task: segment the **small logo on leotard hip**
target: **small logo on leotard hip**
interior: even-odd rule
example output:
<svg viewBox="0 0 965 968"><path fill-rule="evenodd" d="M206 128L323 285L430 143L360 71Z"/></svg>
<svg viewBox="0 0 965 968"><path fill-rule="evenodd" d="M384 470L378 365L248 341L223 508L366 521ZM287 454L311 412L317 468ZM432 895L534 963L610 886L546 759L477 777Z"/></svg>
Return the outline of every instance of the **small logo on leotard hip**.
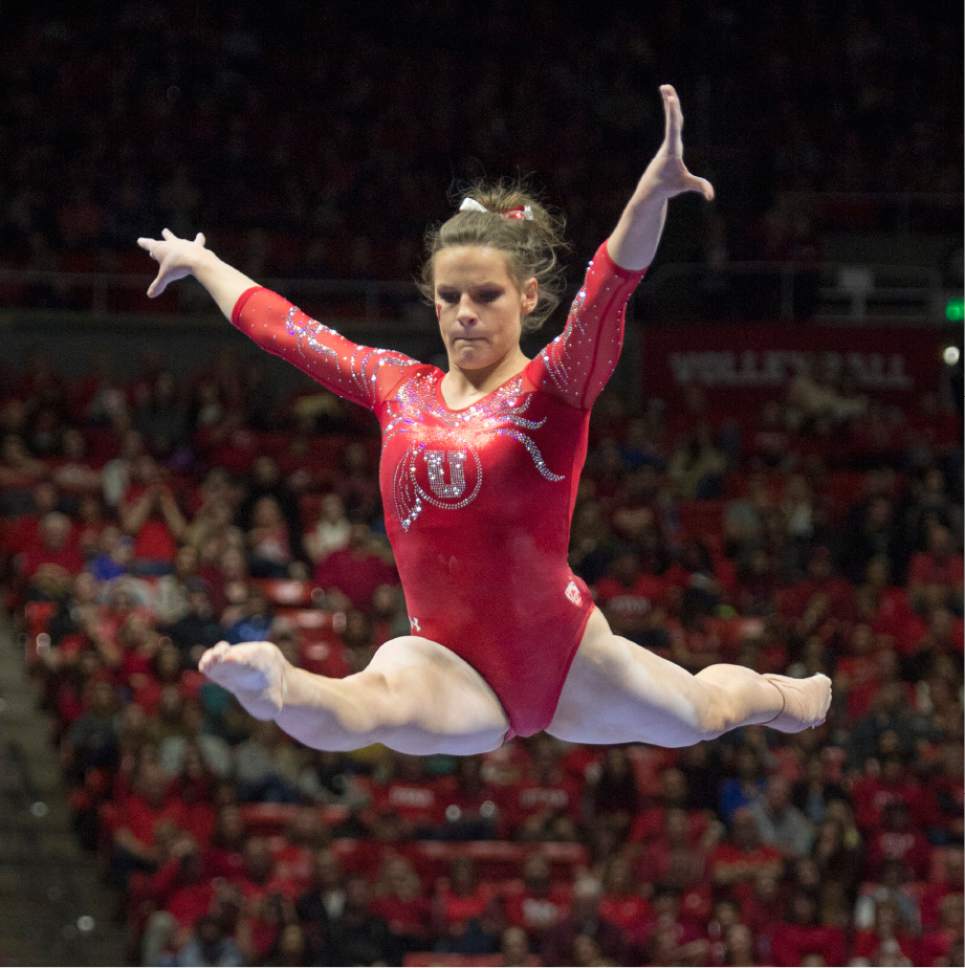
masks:
<svg viewBox="0 0 965 968"><path fill-rule="evenodd" d="M565 590L565 596L575 605L579 606L582 602L582 596L578 587L575 582L571 580Z"/></svg>
<svg viewBox="0 0 965 968"><path fill-rule="evenodd" d="M421 631L421 628L419 619L415 617L410 617L410 631L417 632Z"/></svg>

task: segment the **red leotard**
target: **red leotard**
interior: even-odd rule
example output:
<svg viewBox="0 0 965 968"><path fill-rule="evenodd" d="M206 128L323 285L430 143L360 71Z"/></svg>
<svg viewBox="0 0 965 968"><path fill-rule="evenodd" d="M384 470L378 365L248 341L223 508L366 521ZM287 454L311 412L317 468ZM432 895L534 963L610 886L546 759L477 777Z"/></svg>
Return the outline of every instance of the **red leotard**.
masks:
<svg viewBox="0 0 965 968"><path fill-rule="evenodd" d="M621 350L626 302L645 272L625 270L612 262L604 242L590 263L562 334L547 345L522 371L469 407L454 411L445 404L441 390L443 371L393 351L356 345L264 287L244 291L234 308L231 322L266 350L284 358L335 393L372 410L382 427L380 485L387 530L403 586L412 632L446 646L474 667L499 697L515 735L530 736L549 725L594 602L585 583L571 572L567 559L571 519L586 453L591 406L611 375Z"/></svg>

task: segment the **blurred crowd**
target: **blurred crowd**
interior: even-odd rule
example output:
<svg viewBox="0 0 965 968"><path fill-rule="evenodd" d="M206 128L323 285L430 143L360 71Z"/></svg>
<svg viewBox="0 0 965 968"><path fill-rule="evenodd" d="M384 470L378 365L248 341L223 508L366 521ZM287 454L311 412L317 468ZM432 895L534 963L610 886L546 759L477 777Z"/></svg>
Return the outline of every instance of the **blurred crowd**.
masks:
<svg viewBox="0 0 965 968"><path fill-rule="evenodd" d="M663 256L681 260L766 259L812 261L821 257L820 216L794 192L961 193L962 127L952 113L961 100L961 25L891 0L852 0L845 4L670 3L649 8L560 2L453 4L230 5L203 13L181 0L164 5L126 0L91 13L62 9L45 17L11 10L7 40L19 55L0 64L6 122L0 126L0 257L6 265L51 270L145 272L135 239L168 226L184 236L203 228L214 250L255 277L411 279L425 226L455 210L446 195L453 178L537 172L550 200L567 212L576 253L583 259L606 235L663 134L658 86L671 80L678 88L686 116L689 167L716 183L716 206L681 205ZM16 294L45 306L70 299L55 287L39 286ZM865 217L851 208L842 219L850 227Z"/></svg>
<svg viewBox="0 0 965 968"><path fill-rule="evenodd" d="M118 915L130 927L131 958L150 965L461 964L553 965L961 964L963 898L962 485L959 417L928 395L906 410L797 385L741 419L714 410L696 389L679 408L652 399L639 413L608 391L594 410L589 456L575 511L571 557L616 632L693 670L722 660L802 676L821 669L834 677L834 703L825 726L791 737L754 726L689 749L573 747L542 734L481 757L405 757L378 747L344 755L313 751L249 716L195 667L202 650L218 641L274 640L292 661L331 677L364 668L378 644L409 629L382 517L377 486L378 439L367 415L324 393L272 394L259 361L241 367L228 356L193 377L153 368L130 382L96 370L83 380L65 381L42 352L3 379L0 397L0 528L4 595L23 632L27 661L52 718L77 832L118 890Z"/></svg>

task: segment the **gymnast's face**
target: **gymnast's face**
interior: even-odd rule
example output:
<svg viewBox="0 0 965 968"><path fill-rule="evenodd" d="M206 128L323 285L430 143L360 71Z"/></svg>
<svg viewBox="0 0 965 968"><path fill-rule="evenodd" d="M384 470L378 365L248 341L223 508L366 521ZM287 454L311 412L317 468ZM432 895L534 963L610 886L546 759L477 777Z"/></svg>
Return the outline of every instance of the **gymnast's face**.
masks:
<svg viewBox="0 0 965 968"><path fill-rule="evenodd" d="M539 298L536 277L525 281L521 289L510 272L506 254L491 246L453 246L441 250L434 256L434 303L441 334L451 366L472 370L494 366L511 354L518 353L523 317L534 310Z"/></svg>

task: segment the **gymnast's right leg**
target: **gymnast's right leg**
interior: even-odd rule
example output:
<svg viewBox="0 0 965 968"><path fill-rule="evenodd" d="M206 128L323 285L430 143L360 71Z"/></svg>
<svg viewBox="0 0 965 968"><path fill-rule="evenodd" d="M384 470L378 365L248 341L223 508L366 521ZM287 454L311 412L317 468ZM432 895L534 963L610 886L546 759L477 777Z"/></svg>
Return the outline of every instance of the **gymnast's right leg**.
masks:
<svg viewBox="0 0 965 968"><path fill-rule="evenodd" d="M261 720L273 719L285 732L312 748L345 752L378 742L406 754L425 755L436 753L471 755L499 748L510 726L499 700L478 673L456 654L436 642L417 636L401 636L382 645L365 670L340 680L319 676L291 665L272 642L250 642L231 646L222 642L205 652L198 667L204 674L233 693L250 714Z"/></svg>

